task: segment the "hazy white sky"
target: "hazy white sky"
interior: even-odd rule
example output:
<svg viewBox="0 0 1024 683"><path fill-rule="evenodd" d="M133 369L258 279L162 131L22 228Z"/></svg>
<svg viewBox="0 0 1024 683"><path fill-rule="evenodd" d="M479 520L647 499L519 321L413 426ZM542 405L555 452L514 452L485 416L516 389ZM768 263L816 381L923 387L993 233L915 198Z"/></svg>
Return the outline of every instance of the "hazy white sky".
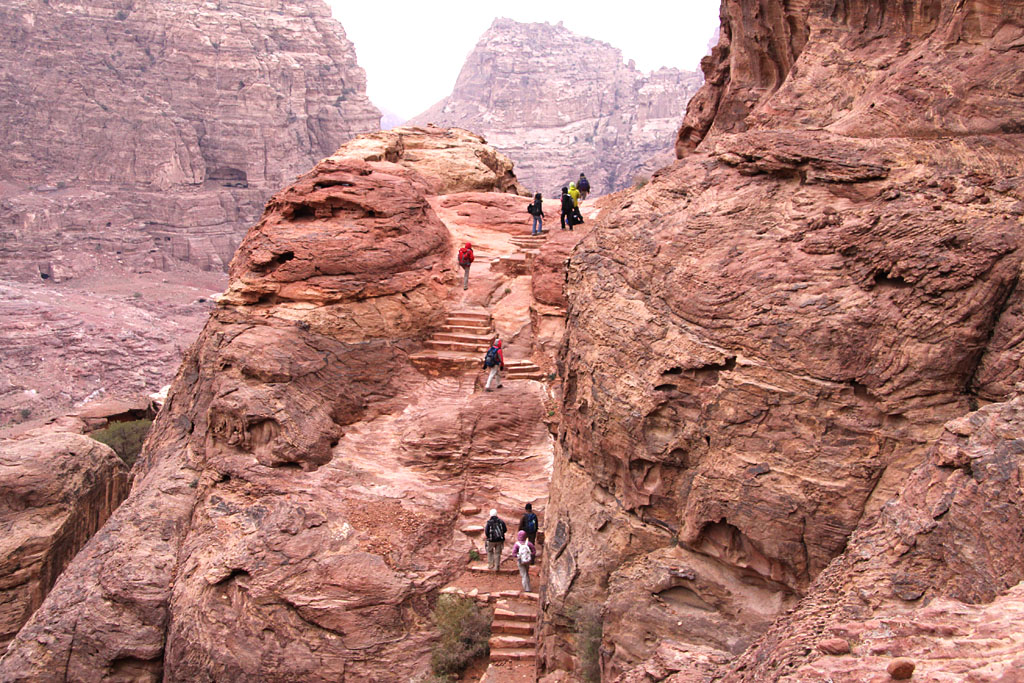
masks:
<svg viewBox="0 0 1024 683"><path fill-rule="evenodd" d="M614 3L574 0L520 0L504 3L458 0L378 2L343 0L326 0L355 46L359 63L367 72L369 97L380 108L390 110L404 118L415 116L450 93L464 61L495 17L501 16L524 22L564 23L565 27L578 34L607 42L621 50L624 60L634 59L638 69L646 72L665 66L696 70L718 23L719 0L686 0L669 3L652 0L627 0Z"/></svg>

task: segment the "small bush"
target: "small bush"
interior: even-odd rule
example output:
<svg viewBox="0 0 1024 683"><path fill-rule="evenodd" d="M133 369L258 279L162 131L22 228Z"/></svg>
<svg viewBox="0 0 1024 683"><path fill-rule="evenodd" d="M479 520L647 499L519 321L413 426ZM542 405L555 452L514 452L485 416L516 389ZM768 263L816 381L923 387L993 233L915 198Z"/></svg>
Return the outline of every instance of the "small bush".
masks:
<svg viewBox="0 0 1024 683"><path fill-rule="evenodd" d="M32 408L23 408L20 410L20 414L22 421L27 420L31 416L32 412Z"/></svg>
<svg viewBox="0 0 1024 683"><path fill-rule="evenodd" d="M470 561L475 562L480 560L481 556L479 552L474 548L469 550L469 557Z"/></svg>
<svg viewBox="0 0 1024 683"><path fill-rule="evenodd" d="M639 189L645 186L649 181L649 177L643 175L639 175L634 178L633 185L634 189Z"/></svg>
<svg viewBox="0 0 1024 683"><path fill-rule="evenodd" d="M100 442L110 446L121 459L130 467L134 464L141 450L143 444L152 424L152 420L144 419L133 421L111 423L108 427L93 432L88 435Z"/></svg>
<svg viewBox="0 0 1024 683"><path fill-rule="evenodd" d="M603 634L603 628L600 610L596 605L588 605L575 612L573 619L575 623L576 643L577 654L581 664L581 674L584 681L597 682L601 681L600 656L600 647Z"/></svg>
<svg viewBox="0 0 1024 683"><path fill-rule="evenodd" d="M142 299L144 295L140 292L134 292L132 296L133 296L134 299Z"/></svg>
<svg viewBox="0 0 1024 683"><path fill-rule="evenodd" d="M440 633L440 639L432 651L431 666L433 673L438 676L448 676L462 672L472 659L487 652L491 626L491 618L489 612L480 609L474 600L454 595L441 595L437 602L433 611L433 619Z"/></svg>

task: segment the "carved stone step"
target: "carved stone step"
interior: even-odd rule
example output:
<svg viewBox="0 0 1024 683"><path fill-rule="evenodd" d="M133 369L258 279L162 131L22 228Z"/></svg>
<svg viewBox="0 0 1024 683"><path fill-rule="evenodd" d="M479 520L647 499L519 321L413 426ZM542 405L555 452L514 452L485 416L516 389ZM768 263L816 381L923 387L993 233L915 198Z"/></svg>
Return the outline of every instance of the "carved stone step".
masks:
<svg viewBox="0 0 1024 683"><path fill-rule="evenodd" d="M500 649L498 650L492 649L490 655L490 661L527 660L536 659L536 650L531 648L520 648L518 649Z"/></svg>

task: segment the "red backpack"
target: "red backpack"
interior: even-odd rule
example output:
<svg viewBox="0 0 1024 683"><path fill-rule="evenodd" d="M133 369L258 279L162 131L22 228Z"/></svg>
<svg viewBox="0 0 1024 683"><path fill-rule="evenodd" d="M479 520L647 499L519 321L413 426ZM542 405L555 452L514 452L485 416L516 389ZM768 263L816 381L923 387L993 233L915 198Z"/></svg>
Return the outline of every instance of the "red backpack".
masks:
<svg viewBox="0 0 1024 683"><path fill-rule="evenodd" d="M459 250L458 255L458 264L461 266L467 266L472 263L474 258L472 248L464 247Z"/></svg>

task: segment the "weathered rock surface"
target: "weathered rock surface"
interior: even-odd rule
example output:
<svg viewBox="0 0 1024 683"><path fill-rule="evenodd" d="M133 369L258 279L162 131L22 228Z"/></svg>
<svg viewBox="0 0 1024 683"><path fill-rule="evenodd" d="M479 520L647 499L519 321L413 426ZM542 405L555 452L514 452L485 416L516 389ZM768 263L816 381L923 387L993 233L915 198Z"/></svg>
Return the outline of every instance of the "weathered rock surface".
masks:
<svg viewBox="0 0 1024 683"><path fill-rule="evenodd" d="M656 655L656 643L670 641L678 650L736 656L798 600L846 545L859 524L870 524L925 455L944 424L987 401L1012 399L1019 379L1021 232L1024 192L1019 160L1024 149L1014 123L1024 114L1018 51L1024 39L1024 3L920 2L893 14L879 2L820 4L728 1L723 6L722 43L705 65L708 84L690 107L680 150L697 149L609 210L572 256L568 287L569 316L560 364L566 386L548 517L551 534L542 652L548 669L568 665L575 608L595 602L603 606L603 673L609 680ZM753 659L745 675L761 680Z"/></svg>
<svg viewBox="0 0 1024 683"><path fill-rule="evenodd" d="M180 320L177 297L154 286L180 270L200 282L214 282L201 296L224 289L227 263L270 194L356 133L378 129L378 113L365 96L365 77L341 28L321 0L136 1L102 0L97 2L5 0L0 7L0 145L5 151L0 162L0 280L29 300L67 296L76 302L47 301L50 315L74 321L83 311L92 318L92 331L58 325L53 340L69 348L69 363L94 366L94 357L106 355L122 330L139 333L119 298L145 291L152 308L187 325L184 334L157 321L151 335L188 345L200 330L207 311ZM65 398L11 406L39 411L49 405L58 414L98 390L152 391L170 382L181 355L144 353L95 379L72 381ZM22 370L8 376L15 390L47 393L47 374ZM125 285L113 296L92 296L111 286L81 287L91 278ZM41 319L15 311L13 321L4 310L0 328ZM158 377L139 386L138 377L153 369Z"/></svg>
<svg viewBox="0 0 1024 683"><path fill-rule="evenodd" d="M24 438L0 440L0 651L4 650L11 639L40 605L61 572L85 543L100 527L128 494L127 468L109 447L80 434L41 430Z"/></svg>
<svg viewBox="0 0 1024 683"><path fill-rule="evenodd" d="M575 35L562 26L543 23L526 24L498 18L481 38L463 68L451 95L411 121L466 128L481 133L491 144L517 161L517 176L527 189L557 198L559 188L585 171L595 192L604 193L629 186L650 158L671 148L686 103L702 83L699 73L664 68L646 75L623 61L621 51L605 43Z"/></svg>
<svg viewBox="0 0 1024 683"><path fill-rule="evenodd" d="M407 358L459 302L454 280L454 241L426 198L432 182L399 163L347 159L339 152L271 199L259 224L249 232L230 268L231 284L199 340L189 351L137 465L133 493L69 568L0 661L0 679L16 681L90 680L106 676L139 680L408 680L428 667L433 597L463 569L472 540L464 530L463 506L519 511L524 501L540 501L550 471L552 439L544 423L546 392L537 382L510 382L498 393L479 392L476 373L433 378L414 369Z"/></svg>
<svg viewBox="0 0 1024 683"><path fill-rule="evenodd" d="M930 451L927 463L916 469L896 499L885 505L876 523L855 533L846 552L826 569L794 613L778 623L730 669L726 680L870 680L888 671L897 679L934 680L954 673L963 680L1017 680L1024 675L1024 635L1018 622L1024 612L1024 521L1021 482L1024 400L1019 398L996 404L949 423ZM823 652L820 644L838 636L848 641L847 654Z"/></svg>
<svg viewBox="0 0 1024 683"><path fill-rule="evenodd" d="M428 181L430 193L439 195L463 192L494 192L518 194L525 193L518 184L511 160L486 143L483 137L461 128L442 128L429 125L424 127L406 126L359 136L345 145L335 153L334 157L393 163L412 169Z"/></svg>

